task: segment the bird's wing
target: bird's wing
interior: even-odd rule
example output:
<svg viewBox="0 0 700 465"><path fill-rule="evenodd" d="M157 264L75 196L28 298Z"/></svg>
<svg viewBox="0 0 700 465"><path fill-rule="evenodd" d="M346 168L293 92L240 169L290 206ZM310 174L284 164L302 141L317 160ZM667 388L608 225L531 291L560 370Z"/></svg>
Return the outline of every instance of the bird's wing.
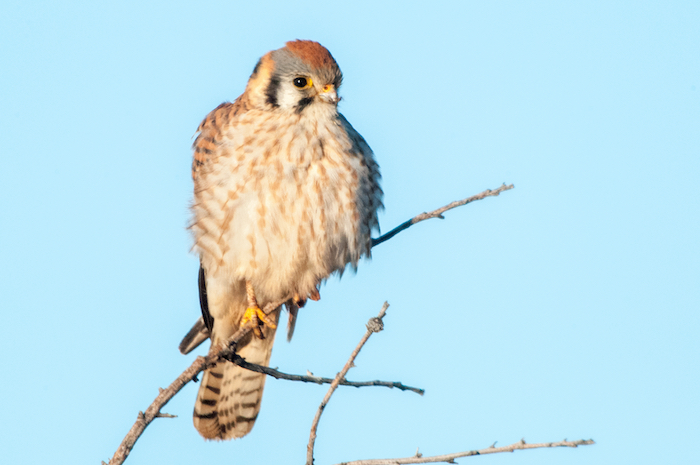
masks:
<svg viewBox="0 0 700 465"><path fill-rule="evenodd" d="M183 355L187 354L196 348L210 337L210 331L206 326L202 317L200 317L188 333L184 337L179 346L179 350Z"/></svg>
<svg viewBox="0 0 700 465"><path fill-rule="evenodd" d="M194 154L192 168L192 176L196 183L200 170L209 162L218 156L223 131L228 129L233 120L250 109L249 100L245 94L236 99L233 103L225 102L221 104L207 115L197 129L197 136L193 144L193 150Z"/></svg>

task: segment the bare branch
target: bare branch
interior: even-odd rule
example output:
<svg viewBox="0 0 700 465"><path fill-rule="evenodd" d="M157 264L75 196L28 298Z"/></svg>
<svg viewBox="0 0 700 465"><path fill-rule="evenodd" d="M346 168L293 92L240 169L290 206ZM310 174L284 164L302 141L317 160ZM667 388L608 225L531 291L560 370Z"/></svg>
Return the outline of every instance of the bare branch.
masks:
<svg viewBox="0 0 700 465"><path fill-rule="evenodd" d="M277 379L296 381L319 384L331 384L335 379L313 376L307 376L290 374L284 373L272 368L250 363L235 353L232 359L228 359L233 363L251 371L262 373ZM339 385L358 387L373 386L382 386L390 388L396 388L403 391L411 391L421 395L425 393L424 389L417 388L405 385L400 382L391 382L376 380L359 382L341 379Z"/></svg>
<svg viewBox="0 0 700 465"><path fill-rule="evenodd" d="M442 462L449 463L455 463L454 460L458 458L480 455L507 452L512 452L518 450L542 448L569 447L575 448L584 445L592 445L596 443L592 440L588 440L566 441L532 444L528 444L523 440L508 446L498 447L494 447L495 443L491 447L479 450L474 450L444 455L424 457L417 455L411 457L390 459L378 459L362 460L347 462L343 462L336 465L392 465Z"/></svg>
<svg viewBox="0 0 700 465"><path fill-rule="evenodd" d="M109 465L120 465L125 461L135 444L146 428L155 418L168 417L174 417L159 411L189 382L196 379L197 375L220 360L227 360L234 361L237 357L242 363L234 362L248 369L265 373L272 376L278 373L280 378L287 379L297 375L288 375L269 368L247 363L235 353L238 342L244 338L253 328L254 323L252 322L240 329L225 342L218 347L212 347L206 357L199 356L167 389L159 389L159 394L144 413L140 411L135 423L125 437L109 463ZM356 387L376 385L380 386L395 387L402 390L410 390L422 394L423 390L398 383L379 381L357 382L350 382L343 380L337 383ZM266 305L264 309L265 314L270 314L292 297L287 295L287 298ZM327 378L307 377L300 377L299 381L315 382L320 384L334 381ZM264 368L269 371L257 370Z"/></svg>
<svg viewBox="0 0 700 465"><path fill-rule="evenodd" d="M254 323L251 322L241 328L227 341L221 347L212 347L209 354L205 357L198 357L167 389L161 389L158 395L145 412L139 412L137 419L110 461L108 465L120 465L125 461L135 444L146 428L155 418L167 416L159 411L189 382L196 378L198 374L221 359L231 357L235 350L237 344L252 330ZM288 297L280 301L271 303L265 306L264 310L266 314L271 314L292 296Z"/></svg>
<svg viewBox="0 0 700 465"><path fill-rule="evenodd" d="M417 223L428 219L435 218L444 219L443 213L447 211L485 198L491 196L498 196L500 193L514 188L513 184L507 185L505 184L494 190L487 189L479 194L460 200L451 203L438 209L425 213L420 214L396 227L387 233L377 238L372 239L372 248L390 239L399 233L407 229L411 226Z"/></svg>
<svg viewBox="0 0 700 465"><path fill-rule="evenodd" d="M146 428L160 413L160 409L190 381L196 377L198 373L205 369L208 364L207 358L199 356L193 364L180 375L168 388L161 390L159 394L148 408L145 413L139 412L135 423L127 434L112 458L108 465L119 465L123 463L133 448L136 442Z"/></svg>
<svg viewBox="0 0 700 465"><path fill-rule="evenodd" d="M382 307L377 317L370 319L367 324L367 331L352 353L342 370L337 374L324 398L321 403L317 411L311 427L309 442L307 446L307 465L313 465L313 453L317 430L321 415L332 395L351 367L354 366L354 361L362 348L372 334L383 330L383 318L389 306L388 302L385 302Z"/></svg>

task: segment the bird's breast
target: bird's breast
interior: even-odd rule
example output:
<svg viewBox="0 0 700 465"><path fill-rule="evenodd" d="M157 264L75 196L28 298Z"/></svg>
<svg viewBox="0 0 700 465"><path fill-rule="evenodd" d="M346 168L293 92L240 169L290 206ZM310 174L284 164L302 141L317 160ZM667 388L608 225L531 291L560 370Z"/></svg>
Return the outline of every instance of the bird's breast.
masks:
<svg viewBox="0 0 700 465"><path fill-rule="evenodd" d="M334 271L342 271L348 263L356 265L361 255L369 251L369 226L363 223L360 198L362 181L370 175L362 154L354 150L355 144L343 126L336 119L314 120L299 116L283 118L266 115L248 121L244 118L222 138L219 156L202 176L194 207L195 221L193 228L196 244L203 261L236 279L250 279L257 283L256 290L273 298L292 289L305 293Z"/></svg>

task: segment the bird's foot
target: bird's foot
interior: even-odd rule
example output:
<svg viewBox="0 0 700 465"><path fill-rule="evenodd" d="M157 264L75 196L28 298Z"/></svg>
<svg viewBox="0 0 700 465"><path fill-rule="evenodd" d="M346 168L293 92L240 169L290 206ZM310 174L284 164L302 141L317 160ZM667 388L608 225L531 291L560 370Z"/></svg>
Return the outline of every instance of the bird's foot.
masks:
<svg viewBox="0 0 700 465"><path fill-rule="evenodd" d="M309 299L313 300L314 301L319 301L321 298L318 288L314 289L309 295Z"/></svg>
<svg viewBox="0 0 700 465"><path fill-rule="evenodd" d="M315 301L320 301L320 294L318 289L314 289L307 297L303 297L297 292L294 293L292 301L297 307L301 308L305 306L307 299Z"/></svg>
<svg viewBox="0 0 700 465"><path fill-rule="evenodd" d="M254 334L261 339L265 339L261 329L264 325L274 329L276 328L276 324L266 315L264 311L257 306L254 307L248 307L245 312L241 321L240 327L244 327L247 323L252 321L254 323L253 328Z"/></svg>
<svg viewBox="0 0 700 465"><path fill-rule="evenodd" d="M300 296L298 292L295 292L292 299L293 304L297 306L298 308L302 308L305 306L306 302L307 299Z"/></svg>

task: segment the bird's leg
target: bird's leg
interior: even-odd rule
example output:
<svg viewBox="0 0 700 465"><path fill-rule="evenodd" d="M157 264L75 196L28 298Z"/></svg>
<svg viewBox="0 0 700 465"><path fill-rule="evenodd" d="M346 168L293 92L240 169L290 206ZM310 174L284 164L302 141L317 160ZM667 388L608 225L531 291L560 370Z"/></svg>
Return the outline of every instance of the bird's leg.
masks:
<svg viewBox="0 0 700 465"><path fill-rule="evenodd" d="M264 324L271 328L276 328L275 324L264 312L258 305L254 290L251 282L246 279L246 290L248 303L248 307L244 314L240 324L241 327L251 321L254 322L253 330L256 336L261 339L265 339L260 327Z"/></svg>

